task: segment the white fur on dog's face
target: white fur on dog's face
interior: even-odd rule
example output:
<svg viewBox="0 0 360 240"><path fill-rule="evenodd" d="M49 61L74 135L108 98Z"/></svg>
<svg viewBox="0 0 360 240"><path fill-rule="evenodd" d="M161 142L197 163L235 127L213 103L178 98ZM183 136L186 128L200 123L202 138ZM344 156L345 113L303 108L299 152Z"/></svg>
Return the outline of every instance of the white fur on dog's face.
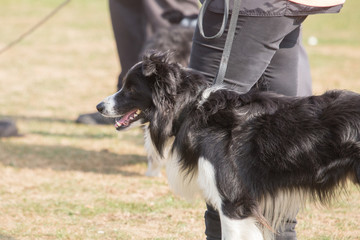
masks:
<svg viewBox="0 0 360 240"><path fill-rule="evenodd" d="M119 90L119 91L110 96L106 97L102 102L103 103L105 107L103 111L100 113L105 117L111 117L109 118L121 117L121 115L120 114L116 112L115 107L116 102L115 101L115 96L122 90Z"/></svg>

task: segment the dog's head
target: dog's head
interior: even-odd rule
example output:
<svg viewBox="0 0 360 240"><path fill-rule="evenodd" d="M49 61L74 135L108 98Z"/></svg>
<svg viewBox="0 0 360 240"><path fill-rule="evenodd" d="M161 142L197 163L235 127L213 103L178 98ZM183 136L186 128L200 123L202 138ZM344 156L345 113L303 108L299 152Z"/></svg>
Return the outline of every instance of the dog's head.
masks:
<svg viewBox="0 0 360 240"><path fill-rule="evenodd" d="M161 127L166 127L166 123L170 117L172 112L172 108L175 103L176 87L176 78L180 68L178 64L169 62L170 53L149 53L144 56L143 60L132 67L123 80L123 86L118 92L106 98L100 103L97 106L98 111L105 117L115 118L115 126L117 130L122 130L133 126L137 126L153 120L158 123L161 122L163 126Z"/></svg>

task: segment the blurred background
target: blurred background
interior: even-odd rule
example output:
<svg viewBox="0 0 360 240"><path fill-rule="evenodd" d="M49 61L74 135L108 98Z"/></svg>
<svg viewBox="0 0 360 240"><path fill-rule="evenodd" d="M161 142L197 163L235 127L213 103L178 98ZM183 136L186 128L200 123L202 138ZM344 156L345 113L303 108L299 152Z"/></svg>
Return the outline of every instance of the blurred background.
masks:
<svg viewBox="0 0 360 240"><path fill-rule="evenodd" d="M0 239L204 239L203 215L205 206L200 200L189 204L170 193L165 178L149 178L144 176L146 169L146 156L143 146L142 133L140 129L119 133L110 125L83 125L73 122L80 113L94 112L97 103L116 90L117 77L120 70L111 25L107 0L73 0L55 16L18 44L0 55L0 119L14 119L22 137L0 138ZM303 41L309 54L312 72L314 93L319 94L328 89L347 89L360 92L360 1L348 0L340 14L311 16L305 21ZM351 187L346 195L332 204L332 209L310 205L299 214L298 235L301 240L360 239L360 195L358 189ZM63 1L57 0L0 0L0 49L26 31Z"/></svg>

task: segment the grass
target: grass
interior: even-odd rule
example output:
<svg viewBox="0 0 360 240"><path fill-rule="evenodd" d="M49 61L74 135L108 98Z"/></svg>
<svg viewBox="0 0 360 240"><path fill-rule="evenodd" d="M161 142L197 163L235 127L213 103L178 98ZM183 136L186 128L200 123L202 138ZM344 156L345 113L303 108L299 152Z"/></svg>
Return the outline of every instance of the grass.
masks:
<svg viewBox="0 0 360 240"><path fill-rule="evenodd" d="M199 200L189 204L173 195L168 188L165 178L148 178L144 176L146 169L146 159L141 130L117 133L112 126L88 126L75 124L74 120L79 114L95 111L95 106L100 100L114 91L119 68L106 1L84 0L73 0L61 12L15 47L0 56L0 118L10 117L15 119L23 137L0 139L0 239L149 239L154 240L187 239L204 239L203 213L206 206ZM358 30L359 16L356 11L360 6L360 2L348 1L341 14L310 16L304 25L304 36L305 44L310 36L315 36L320 40L317 46L306 45L311 62L315 94L334 88L345 88L360 92L360 34ZM359 239L360 197L358 189L352 187L348 194L328 208L311 205L299 213L297 230L300 239L308 240ZM0 48L26 30L61 2L60 0L2 0L0 4L0 20L3 24L0 30Z"/></svg>

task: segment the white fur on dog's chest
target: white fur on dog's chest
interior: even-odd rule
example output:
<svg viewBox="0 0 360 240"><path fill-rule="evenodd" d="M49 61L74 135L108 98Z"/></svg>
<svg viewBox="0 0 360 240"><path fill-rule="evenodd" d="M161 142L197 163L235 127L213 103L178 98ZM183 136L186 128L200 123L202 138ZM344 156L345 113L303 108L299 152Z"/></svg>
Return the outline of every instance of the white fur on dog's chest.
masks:
<svg viewBox="0 0 360 240"><path fill-rule="evenodd" d="M198 184L198 175L197 171L193 172L194 173L187 174L187 172L182 170L180 164L180 159L179 155L176 150L168 155L166 166L166 171L169 185L172 191L176 194L188 200L191 200L195 198L197 194L199 194L200 190Z"/></svg>
<svg viewBox="0 0 360 240"><path fill-rule="evenodd" d="M214 168L209 161L202 157L198 161L198 165L192 172L188 172L186 169L184 170L181 165L181 159L180 155L176 149L172 150L174 138L170 138L166 143L164 150L164 160L166 163L166 174L168 179L168 183L170 188L175 194L180 196L188 200L192 200L198 195L205 199L205 201L211 204L216 208L219 208L221 205L221 198L218 191L216 184L215 176L215 172ZM152 151L153 154L158 151ZM160 156L156 156L158 157L153 158L160 158Z"/></svg>
<svg viewBox="0 0 360 240"><path fill-rule="evenodd" d="M155 146L151 140L150 132L148 127L144 127L145 139L145 145L148 155L151 159L147 173L147 175L154 176L154 175L158 176L160 175L161 167L165 162L166 166L166 174L168 179L168 183L172 191L176 194L189 200L194 198L199 191L198 182L198 175L197 171L191 174L187 174L181 169L180 162L180 158L178 153L176 150L172 151L172 147L174 142L174 137L168 139L164 148L163 157L160 156Z"/></svg>
<svg viewBox="0 0 360 240"><path fill-rule="evenodd" d="M217 210L221 205L221 198L217 188L215 177L215 172L214 168L209 161L202 157L198 161L198 165L193 172L189 173L186 170L184 171L179 163L180 158L178 153L174 150L169 156L167 160L167 172L168 182L170 187L174 193L180 195L186 199L190 200L194 199L197 195L201 196L206 202L212 204Z"/></svg>

